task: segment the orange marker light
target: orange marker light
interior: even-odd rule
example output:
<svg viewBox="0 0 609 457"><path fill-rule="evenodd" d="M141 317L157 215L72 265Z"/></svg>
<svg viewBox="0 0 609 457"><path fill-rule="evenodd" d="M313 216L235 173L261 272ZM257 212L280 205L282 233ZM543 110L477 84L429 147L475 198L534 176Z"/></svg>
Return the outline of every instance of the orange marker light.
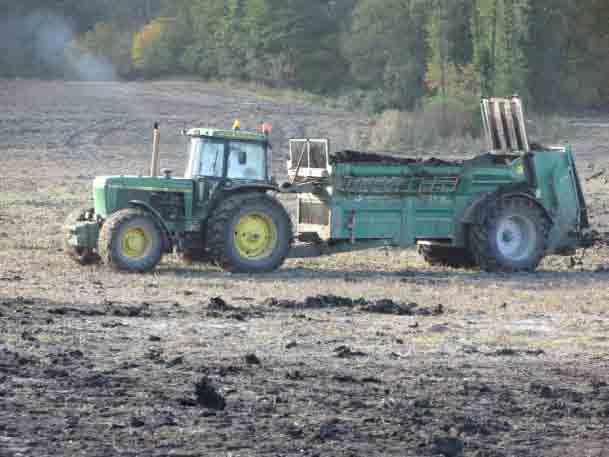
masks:
<svg viewBox="0 0 609 457"><path fill-rule="evenodd" d="M266 122L262 124L262 133L268 135L272 132L272 124Z"/></svg>

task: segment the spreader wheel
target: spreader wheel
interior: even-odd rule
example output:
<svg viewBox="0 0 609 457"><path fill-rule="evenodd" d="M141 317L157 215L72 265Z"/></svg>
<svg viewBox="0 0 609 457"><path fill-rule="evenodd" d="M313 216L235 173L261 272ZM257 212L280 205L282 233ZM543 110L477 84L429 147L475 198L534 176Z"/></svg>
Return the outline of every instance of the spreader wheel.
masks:
<svg viewBox="0 0 609 457"><path fill-rule="evenodd" d="M483 270L512 272L517 271L532 271L537 267L545 255L551 223L542 208L530 199L516 196L516 197L499 198L488 205L485 209L483 223L472 225L469 232L469 246L476 262Z"/></svg>

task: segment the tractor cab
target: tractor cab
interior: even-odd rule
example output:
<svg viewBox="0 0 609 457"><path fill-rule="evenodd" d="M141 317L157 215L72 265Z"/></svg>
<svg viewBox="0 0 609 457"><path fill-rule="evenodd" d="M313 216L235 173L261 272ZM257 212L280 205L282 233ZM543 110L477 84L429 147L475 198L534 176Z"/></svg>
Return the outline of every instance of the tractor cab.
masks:
<svg viewBox="0 0 609 457"><path fill-rule="evenodd" d="M268 182L270 178L268 170L270 147L266 133L258 132L246 132L236 128L229 130L207 129L202 128L198 129L190 129L184 133L189 137L188 146L188 162L184 177L196 180L203 178L209 178L219 180L232 180L250 182Z"/></svg>

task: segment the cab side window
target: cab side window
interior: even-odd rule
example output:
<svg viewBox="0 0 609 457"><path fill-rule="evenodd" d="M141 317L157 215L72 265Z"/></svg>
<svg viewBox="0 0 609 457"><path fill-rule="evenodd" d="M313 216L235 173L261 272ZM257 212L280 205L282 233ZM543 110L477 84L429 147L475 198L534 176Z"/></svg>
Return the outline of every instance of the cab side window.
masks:
<svg viewBox="0 0 609 457"><path fill-rule="evenodd" d="M233 141L229 144L228 171L227 177L232 179L265 180L265 161L264 157L265 153L264 146L258 143L238 142Z"/></svg>

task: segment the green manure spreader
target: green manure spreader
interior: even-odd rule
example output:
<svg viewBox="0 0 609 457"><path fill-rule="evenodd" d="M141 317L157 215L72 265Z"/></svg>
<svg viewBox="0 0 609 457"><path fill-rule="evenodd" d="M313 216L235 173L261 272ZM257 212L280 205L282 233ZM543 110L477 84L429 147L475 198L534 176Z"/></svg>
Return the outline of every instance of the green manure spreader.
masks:
<svg viewBox="0 0 609 457"><path fill-rule="evenodd" d="M535 269L546 254L569 254L590 241L586 208L571 146L545 147L529 143L520 98L482 100L484 127L488 143L488 152L464 161L424 160L350 151L330 152L328 139L290 139L289 182L278 185L269 173L270 149L266 132L233 130L197 129L187 130L189 158L184 178L175 178L168 170L159 178L157 131L150 177L122 176L96 178L93 185L94 208L75 212L66 222L66 251L81 264L100 260L115 269L141 272L153 269L165 253L177 252L187 261L211 261L228 271L255 273L276 270L288 256L302 257L365 249L377 246L416 247L429 263L458 267L477 267L487 271L529 271ZM295 226L276 196L281 193L296 195L297 205Z"/></svg>

